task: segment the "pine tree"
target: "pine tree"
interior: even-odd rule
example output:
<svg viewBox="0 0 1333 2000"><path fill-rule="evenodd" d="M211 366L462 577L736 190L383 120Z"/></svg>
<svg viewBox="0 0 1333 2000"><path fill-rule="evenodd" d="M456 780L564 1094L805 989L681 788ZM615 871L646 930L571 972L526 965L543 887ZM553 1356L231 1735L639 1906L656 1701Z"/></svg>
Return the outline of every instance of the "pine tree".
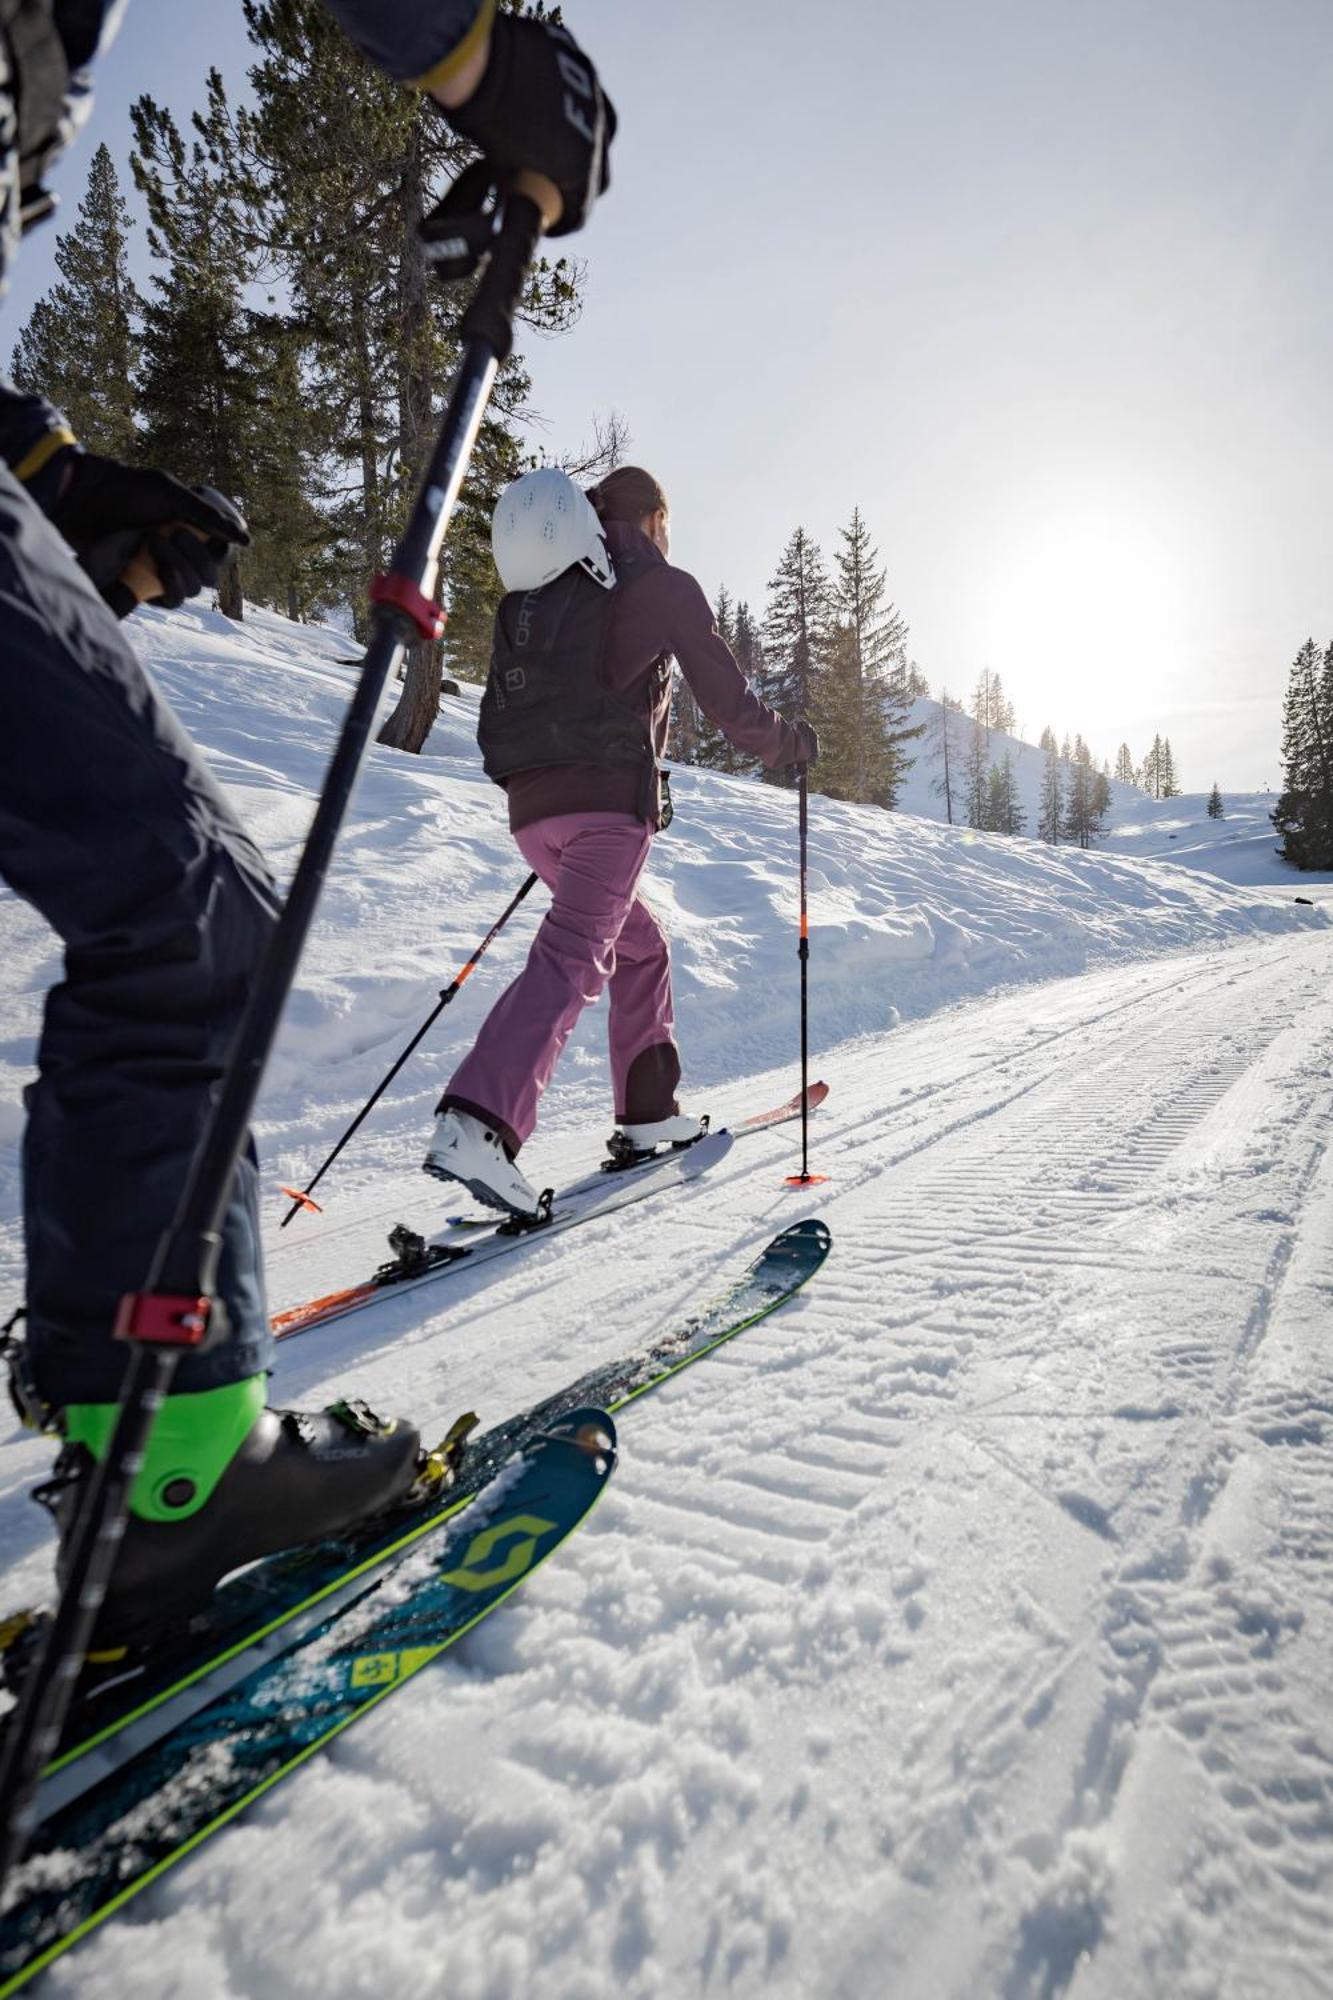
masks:
<svg viewBox="0 0 1333 2000"><path fill-rule="evenodd" d="M251 317L243 305L244 260L237 241L236 222L198 139L188 149L170 113L143 97L131 110L137 148L130 164L149 211L148 247L166 271L153 279L153 296L144 305L139 389L142 455L148 462L167 466L185 482L211 484L254 515L255 451L264 428L261 416L261 364ZM222 574L218 604L229 616L241 617L244 601L239 569L234 561Z"/></svg>
<svg viewBox="0 0 1333 2000"><path fill-rule="evenodd" d="M929 736L931 755L940 766L940 774L934 782L934 790L945 802L947 823L955 824L955 805L961 803L962 768L962 753L957 734L962 707L942 686Z"/></svg>
<svg viewBox="0 0 1333 2000"><path fill-rule="evenodd" d="M1218 785L1215 780L1210 793L1207 804L1207 815L1212 819L1221 819L1225 817L1224 802Z"/></svg>
<svg viewBox="0 0 1333 2000"><path fill-rule="evenodd" d="M1110 801L1109 783L1104 774L1094 767L1089 750L1079 736L1071 764L1062 828L1065 839L1087 850L1105 831L1105 817Z"/></svg>
<svg viewBox="0 0 1333 2000"><path fill-rule="evenodd" d="M12 364L13 379L24 389L47 396L62 409L79 439L91 450L126 459L135 453L134 383L139 357L135 323L143 305L127 270L130 219L109 149L102 143L93 156L86 189L73 229L56 240L55 261L62 278L35 308L19 338Z"/></svg>
<svg viewBox="0 0 1333 2000"><path fill-rule="evenodd" d="M767 684L767 670L762 640L747 600L739 600L735 607L733 631L729 641L741 672L756 689L765 689ZM731 774L753 771L757 768L755 761L736 749L720 732L719 768Z"/></svg>
<svg viewBox="0 0 1333 2000"><path fill-rule="evenodd" d="M972 715L982 729L988 750L991 732L1012 733L1015 721L1013 704L1005 697L1001 677L987 667L979 677L973 696Z"/></svg>
<svg viewBox="0 0 1333 2000"><path fill-rule="evenodd" d="M1019 835L1024 829L1026 820L1019 797L1010 754L1006 751L1002 764L992 765L989 776L987 806L987 824L990 830L1009 835Z"/></svg>
<svg viewBox="0 0 1333 2000"><path fill-rule="evenodd" d="M1040 839L1052 845L1058 844L1061 838L1064 821L1064 790L1061 758L1054 733L1048 726L1042 733L1041 744L1046 753L1042 781L1037 833Z"/></svg>
<svg viewBox="0 0 1333 2000"><path fill-rule="evenodd" d="M246 501L253 533L252 545L240 557L240 575L247 593L299 622L310 619L338 600L338 577L329 549L328 522L318 502L320 475L315 441L301 414L303 394L299 329L278 315L249 314L246 353L252 369L250 411L253 422L248 452Z"/></svg>
<svg viewBox="0 0 1333 2000"><path fill-rule="evenodd" d="M1270 818L1283 841L1280 853L1301 870L1333 868L1333 643L1322 656L1312 637L1301 647L1292 666L1283 715L1283 790Z"/></svg>
<svg viewBox="0 0 1333 2000"><path fill-rule="evenodd" d="M863 679L858 671L857 649L853 629L837 620L828 627L823 671L820 677L816 719L820 740L820 755L814 781L823 795L845 800L857 800L869 760L864 736L869 732L882 736L882 726L876 732L874 715L867 712Z"/></svg>
<svg viewBox="0 0 1333 2000"><path fill-rule="evenodd" d="M800 526L791 537L771 582L764 627L765 697L791 722L802 720L820 721L833 639L832 594L820 550ZM837 777L837 766L826 767L822 758L814 773L822 790L827 779Z"/></svg>
<svg viewBox="0 0 1333 2000"><path fill-rule="evenodd" d="M1156 800L1163 796L1162 786L1163 774L1163 748L1161 735L1154 735L1153 743L1144 760L1140 774L1140 782L1144 790Z"/></svg>
<svg viewBox="0 0 1333 2000"><path fill-rule="evenodd" d="M1122 742L1118 750L1114 776L1120 782L1131 785L1136 784L1137 780L1132 754L1127 743Z"/></svg>
<svg viewBox="0 0 1333 2000"><path fill-rule="evenodd" d="M974 690L971 711L972 719L982 734L985 747L988 752L992 720L992 686L993 678L990 668L982 670Z"/></svg>
<svg viewBox="0 0 1333 2000"><path fill-rule="evenodd" d="M368 582L382 569L419 484L460 347L457 329L469 289L431 283L419 251L418 224L470 153L429 105L383 78L355 51L315 0L243 0L257 59L250 72L253 104L232 109L216 72L210 77L208 111L197 123L229 201L246 219L256 272L278 279L302 334L305 417L322 441L322 505L339 588L363 633ZM489 553L489 518L498 492L523 466L515 419L530 387L522 361L513 356L500 373L446 546L438 593L449 610L448 657L453 670L480 679L488 664L492 616L501 591ZM444 653L440 646L418 645L409 654L402 698L380 735L397 748L420 749L437 712ZM561 331L578 311L576 270L564 259L539 262L525 297L523 318L546 331Z"/></svg>
<svg viewBox="0 0 1333 2000"><path fill-rule="evenodd" d="M986 830L988 826L989 793L986 754L986 738L982 724L974 713L964 768L964 792L967 825L978 830Z"/></svg>
<svg viewBox="0 0 1333 2000"><path fill-rule="evenodd" d="M1107 821L1112 805L1111 780L1109 770L1105 765L1094 772L1092 785L1090 838L1098 838L1105 834Z"/></svg>
<svg viewBox="0 0 1333 2000"><path fill-rule="evenodd" d="M1169 737L1163 739L1161 757L1161 786L1160 795L1164 800L1181 796L1181 789L1177 776Z"/></svg>
<svg viewBox="0 0 1333 2000"><path fill-rule="evenodd" d="M850 787L842 795L893 809L912 759L904 747L921 736L925 725L911 724L912 678L906 661L907 623L887 597L887 577L858 508L840 534L834 604L843 636L834 644L830 712L852 736L846 752Z"/></svg>

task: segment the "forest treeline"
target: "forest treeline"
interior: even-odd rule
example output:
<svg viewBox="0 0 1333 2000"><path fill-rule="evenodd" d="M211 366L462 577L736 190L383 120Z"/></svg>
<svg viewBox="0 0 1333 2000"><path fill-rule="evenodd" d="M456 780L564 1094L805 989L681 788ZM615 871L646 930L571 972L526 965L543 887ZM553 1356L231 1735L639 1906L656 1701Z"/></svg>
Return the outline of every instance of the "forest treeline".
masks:
<svg viewBox="0 0 1333 2000"><path fill-rule="evenodd" d="M427 100L400 89L365 63L315 0L242 0L253 53L249 101L237 104L214 69L188 134L147 95L133 106L132 178L144 198L152 276L142 292L132 278L130 211L109 149L98 147L76 222L57 245L58 282L30 314L12 359L14 379L58 403L87 447L166 468L187 481L211 484L240 502L252 529L253 543L223 580L222 609L239 617L247 595L302 619L345 605L361 631L370 581L386 563L424 469L460 344L457 330L470 288L433 283L421 255L417 226L472 154ZM459 671L484 675L499 587L490 557L489 524L495 497L526 464L519 429L531 382L518 355L502 368L447 547L441 589L450 614L448 653ZM563 257L535 265L520 315L528 329L565 331L579 313L579 265ZM384 739L416 749L438 710L441 648L413 648L402 697Z"/></svg>
<svg viewBox="0 0 1333 2000"><path fill-rule="evenodd" d="M220 608L241 618L248 597L303 620L344 608L362 636L370 581L385 566L426 462L459 346L457 330L469 291L428 280L417 227L470 155L428 103L398 89L364 63L314 0L242 0L253 53L247 102L235 102L215 69L187 133L147 95L134 105L130 174L146 209L147 286L135 283L134 221L110 150L98 147L74 224L56 242L57 281L22 328L11 366L17 382L59 404L85 446L217 487L243 506L254 538L222 577ZM826 795L892 809L918 756L935 757L947 817L1001 832L1025 830L1010 759L989 754L992 735L1013 731L1014 715L997 675L982 672L968 713L942 689L937 725L916 720L915 701L930 689L908 651L909 632L860 509L853 509L831 564L799 525L779 558L761 615L724 590L716 606L719 629L772 705L816 724L823 748L812 782ZM450 615L444 645L413 647L401 697L382 740L419 749L437 712L443 666L470 680L484 679L500 585L490 556L489 520L498 492L530 462L522 440L531 380L517 354L502 369L447 547L439 591ZM1037 831L1056 839L1095 839L1106 776L1077 737L1053 755ZM580 312L580 266L564 258L538 262L524 302L523 324L546 335L568 330ZM676 702L675 755L725 771L744 766L682 686ZM1178 790L1169 741L1158 738L1140 765L1122 744L1114 775L1163 797ZM614 419L567 468L590 477L616 461L626 437Z"/></svg>

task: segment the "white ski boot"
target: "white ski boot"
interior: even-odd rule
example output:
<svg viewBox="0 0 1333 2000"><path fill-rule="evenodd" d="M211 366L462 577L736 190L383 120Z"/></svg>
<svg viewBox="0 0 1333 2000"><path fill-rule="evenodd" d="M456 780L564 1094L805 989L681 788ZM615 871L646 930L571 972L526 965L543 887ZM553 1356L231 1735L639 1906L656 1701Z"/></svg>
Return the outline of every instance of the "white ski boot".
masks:
<svg viewBox="0 0 1333 2000"><path fill-rule="evenodd" d="M708 1130L708 1118L677 1113L664 1119L648 1123L623 1123L607 1140L607 1150L610 1156L607 1168L612 1171L633 1167L654 1157L659 1148L669 1145L675 1149L681 1149L697 1141Z"/></svg>
<svg viewBox="0 0 1333 2000"><path fill-rule="evenodd" d="M422 1168L436 1179L461 1182L482 1204L533 1222L544 1214L545 1203L508 1155L499 1135L479 1119L455 1108L436 1115L433 1135Z"/></svg>

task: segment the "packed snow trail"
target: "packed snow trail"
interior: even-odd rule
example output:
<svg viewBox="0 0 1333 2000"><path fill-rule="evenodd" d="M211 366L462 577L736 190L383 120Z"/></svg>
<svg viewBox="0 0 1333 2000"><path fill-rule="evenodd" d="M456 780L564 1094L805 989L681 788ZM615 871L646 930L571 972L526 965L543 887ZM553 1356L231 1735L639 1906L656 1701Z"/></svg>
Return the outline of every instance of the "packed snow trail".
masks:
<svg viewBox="0 0 1333 2000"><path fill-rule="evenodd" d="M145 1899L143 1923L114 1924L48 1983L53 1994L371 1997L408 1983L458 2000L695 1994L1120 1999L1125 1995L1305 1996L1333 1992L1333 1742L1326 1663L1333 1652L1333 1361L1326 1336L1333 1283L1330 940L1294 937L1116 969L1003 997L820 1056L834 1091L814 1127L813 1163L833 1179L804 1197L780 1189L791 1137L759 1139L646 1219L632 1210L552 1244L539 1265L459 1283L439 1312L393 1302L280 1353L277 1390L295 1401L349 1384L393 1407L503 1409L622 1345L625 1327L670 1317L784 1219L825 1213L837 1245L818 1287L644 1408L599 1516L510 1616L491 1621L402 1701Z"/></svg>
<svg viewBox="0 0 1333 2000"><path fill-rule="evenodd" d="M1326 1348L1333 1261L1328 913L1292 901L1331 890L1273 862L1258 800L1240 882L1212 873L1194 812L1084 854L822 800L812 802L813 1057L834 1088L812 1126L812 1165L832 1180L803 1196L779 1185L797 1162L791 1131L750 1140L698 1186L284 1346L274 1392L289 1403L359 1392L437 1432L467 1406L493 1421L713 1297L785 1221L825 1213L837 1244L814 1292L642 1409L600 1518L517 1605L50 1977L52 1994L357 1999L406 1986L458 2000L581 2000L681 1994L1224 2000L1330 1995L1331 1380ZM394 1219L431 1229L455 1206L416 1166L437 1091L527 947L538 908L518 918L321 1189L329 1210L279 1234L276 1184L311 1172L521 878L497 793L478 776L467 690L417 759L373 751L260 1105L275 1308L364 1273ZM689 1101L722 1122L795 1087L794 802L770 786L687 770L647 890L671 929ZM243 627L194 608L135 619L135 635L280 873L288 870L347 695L346 641L259 613ZM59 973L54 941L11 898L0 903L6 1037L0 1048L0 1282L18 1301L17 1148L41 992ZM608 1124L604 1014L592 1010L567 1049L531 1149L534 1173L563 1185L592 1167ZM50 1467L50 1447L12 1431L0 1456L0 1542L9 1604L48 1595L52 1536L26 1492ZM1131 858L1156 841L1189 866Z"/></svg>

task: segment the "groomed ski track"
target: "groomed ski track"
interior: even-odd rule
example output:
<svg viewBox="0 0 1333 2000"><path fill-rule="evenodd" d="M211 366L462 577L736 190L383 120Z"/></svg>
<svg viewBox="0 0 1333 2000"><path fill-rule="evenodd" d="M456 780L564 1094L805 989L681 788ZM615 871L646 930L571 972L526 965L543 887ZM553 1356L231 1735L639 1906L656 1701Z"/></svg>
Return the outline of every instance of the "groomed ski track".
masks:
<svg viewBox="0 0 1333 2000"><path fill-rule="evenodd" d="M1333 1159L1333 944L1323 935L1232 945L1032 987L818 1055L833 1094L814 1124L813 1162L830 1184L792 1195L793 1130L751 1138L696 1185L416 1298L394 1301L279 1351L277 1393L297 1403L352 1387L391 1408L499 1416L717 1289L781 1223L819 1212L835 1232L832 1259L801 1300L625 1417L619 1480L588 1528L524 1596L416 1685L48 1978L50 1994L360 1997L413 1989L466 2000L715 1994L1031 2000L1333 1995L1333 1482ZM337 1273L285 1239L271 1276L277 1306ZM787 1093L785 1071L717 1093L719 1117Z"/></svg>

